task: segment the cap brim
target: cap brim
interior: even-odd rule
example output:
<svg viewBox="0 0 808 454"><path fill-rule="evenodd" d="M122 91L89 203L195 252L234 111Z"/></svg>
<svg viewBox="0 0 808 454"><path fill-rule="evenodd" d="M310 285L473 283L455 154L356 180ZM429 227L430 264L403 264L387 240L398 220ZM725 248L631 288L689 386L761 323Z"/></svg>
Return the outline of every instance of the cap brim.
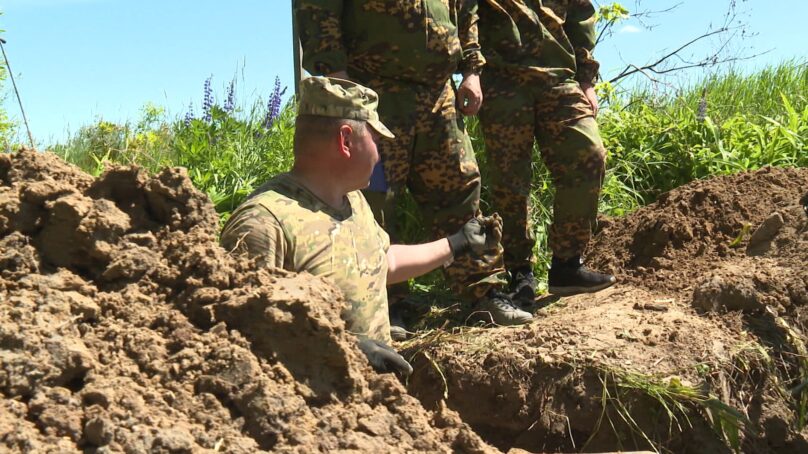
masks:
<svg viewBox="0 0 808 454"><path fill-rule="evenodd" d="M367 123L378 133L383 136L392 139L396 137L381 121L377 120L367 120Z"/></svg>

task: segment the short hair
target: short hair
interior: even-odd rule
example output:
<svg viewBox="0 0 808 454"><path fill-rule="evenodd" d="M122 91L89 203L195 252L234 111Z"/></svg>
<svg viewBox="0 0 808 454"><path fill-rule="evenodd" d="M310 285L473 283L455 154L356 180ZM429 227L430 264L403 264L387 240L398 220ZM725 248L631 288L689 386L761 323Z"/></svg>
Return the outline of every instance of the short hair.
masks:
<svg viewBox="0 0 808 454"><path fill-rule="evenodd" d="M346 125L350 126L357 135L362 136L367 133L367 124L363 121L322 116L312 115L299 115L296 119L295 125L294 146L295 150L299 150L311 143L330 139L338 132L341 126Z"/></svg>

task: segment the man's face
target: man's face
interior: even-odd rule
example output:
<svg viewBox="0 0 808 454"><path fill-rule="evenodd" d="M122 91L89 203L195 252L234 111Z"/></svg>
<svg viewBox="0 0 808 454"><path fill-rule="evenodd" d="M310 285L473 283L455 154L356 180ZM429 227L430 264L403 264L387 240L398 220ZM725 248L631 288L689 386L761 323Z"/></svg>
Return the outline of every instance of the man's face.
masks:
<svg viewBox="0 0 808 454"><path fill-rule="evenodd" d="M357 135L352 157L353 165L357 172L357 178L361 179L362 189L368 186L373 169L380 159L377 147L377 143L379 139L378 133L370 126L366 125L364 131Z"/></svg>

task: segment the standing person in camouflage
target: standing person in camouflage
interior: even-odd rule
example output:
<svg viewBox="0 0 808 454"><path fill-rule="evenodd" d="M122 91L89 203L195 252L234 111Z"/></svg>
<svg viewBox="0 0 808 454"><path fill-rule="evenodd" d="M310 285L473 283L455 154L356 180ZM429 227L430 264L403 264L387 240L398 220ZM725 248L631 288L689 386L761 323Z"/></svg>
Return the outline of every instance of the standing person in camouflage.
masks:
<svg viewBox="0 0 808 454"><path fill-rule="evenodd" d="M396 233L392 211L398 195L407 187L417 203L433 238L442 238L479 214L480 176L474 153L460 114L474 115L482 102L479 73L484 63L477 40L476 1L454 0L297 0L295 10L303 51L303 66L311 73L349 78L378 91L380 98L380 117L396 135L396 140L383 140L379 145L386 187L373 187L384 192L365 191L366 196L383 227L395 237ZM517 308L502 290L507 283L500 254L494 254L477 259L463 258L445 270L454 291L477 302L477 310L488 313L493 322L503 325L523 324L531 320L531 314ZM458 70L464 77L456 94L451 77Z"/></svg>
<svg viewBox="0 0 808 454"><path fill-rule="evenodd" d="M479 18L480 41L487 64L482 81L485 103L480 112L487 152L492 164L491 183L495 208L503 214L504 228L505 265L511 274L511 287L515 300L532 302L535 298L536 282L532 272L534 236L529 225L528 207L532 176L532 153L534 140L538 141L542 159L552 175L556 191L553 210L554 220L549 232L549 245L553 255L548 281L550 294L565 295L598 291L616 282L613 276L592 271L582 264L581 256L590 240L596 221L599 195L605 172L605 152L595 118L598 105L593 85L600 67L591 54L595 44L595 11L590 0L479 0Z"/></svg>
<svg viewBox="0 0 808 454"><path fill-rule="evenodd" d="M388 345L390 341L386 287L388 283L401 282L428 272L445 263L467 255L476 256L500 247L501 225L497 218L471 219L452 235L430 243L408 246L390 244L387 234L380 228L359 189L367 187L372 170L379 158L375 142L377 136L394 137L379 119L376 110L378 99L373 91L350 81L312 76L302 82L294 142L294 166L290 172L276 176L261 187L232 214L221 235L221 244L229 250L249 254L267 266L329 278L343 293L350 306L344 316L348 329L360 338L360 347L377 370L410 374L411 366Z"/></svg>

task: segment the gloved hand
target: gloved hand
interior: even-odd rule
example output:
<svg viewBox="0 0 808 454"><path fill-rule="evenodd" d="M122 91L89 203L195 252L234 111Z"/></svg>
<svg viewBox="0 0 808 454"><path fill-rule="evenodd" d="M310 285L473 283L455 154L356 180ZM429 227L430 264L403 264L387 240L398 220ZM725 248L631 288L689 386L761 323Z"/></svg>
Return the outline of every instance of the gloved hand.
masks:
<svg viewBox="0 0 808 454"><path fill-rule="evenodd" d="M413 371L412 367L405 359L389 346L384 343L367 338L360 338L359 343L359 348L367 357L372 367L379 373L397 372L403 376L409 376Z"/></svg>
<svg viewBox="0 0 808 454"><path fill-rule="evenodd" d="M475 255L481 255L487 252L495 249L500 242L502 237L502 221L498 214L493 214L492 216L471 219L456 233L447 237L451 249L454 257L471 250Z"/></svg>

